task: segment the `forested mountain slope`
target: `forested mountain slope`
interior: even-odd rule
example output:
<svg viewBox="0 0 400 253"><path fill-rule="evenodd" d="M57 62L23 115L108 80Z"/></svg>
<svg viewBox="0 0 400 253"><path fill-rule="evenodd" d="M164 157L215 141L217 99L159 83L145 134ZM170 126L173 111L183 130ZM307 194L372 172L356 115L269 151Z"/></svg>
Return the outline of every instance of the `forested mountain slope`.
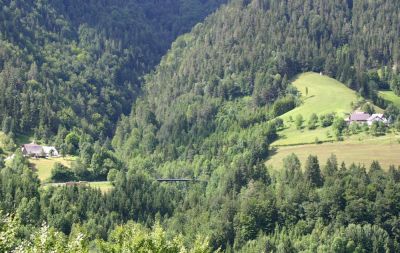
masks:
<svg viewBox="0 0 400 253"><path fill-rule="evenodd" d="M350 199L332 200L342 205L335 210L324 205L325 197L332 185L326 184L320 193L318 188L323 185L321 173L297 175L299 168L295 158L289 159L283 173L293 179L270 179L262 162L268 155L268 146L276 137L277 121L271 120L296 106L297 91L288 83L295 74L307 71L322 72L341 81L364 96L378 102L376 92L379 87L395 86L399 59L399 3L385 0L371 1L350 1L298 0L290 1L254 0L250 1L234 1L206 19L204 23L197 25L192 32L178 38L155 71L146 77L143 96L135 103L130 117L124 117L119 124L113 142L114 147L130 169L129 173L145 173L153 177L194 177L208 182L185 190L186 194L182 205L178 204L174 215L164 222L170 231L193 237L195 229L209 235L214 246L241 248L249 240L255 239L260 231L267 234L275 232L266 243L279 252L296 252L307 247L303 244L313 229L322 229L332 236L356 228L347 226L361 221L374 225L383 226L373 208L362 214L356 214L351 211L357 204ZM341 172L330 178L348 190L351 186L344 182L358 173L365 175L365 181L357 185L362 188L373 181L373 175L366 176L365 168L353 166L351 171L345 172L344 164ZM312 156L305 167L319 170L318 161ZM374 206L378 200L375 194L366 205ZM293 239L296 235L301 238L299 244L294 245ZM335 242L329 241L326 247L333 247ZM340 190L336 188L335 193L341 196ZM339 170L336 161L335 170Z"/></svg>
<svg viewBox="0 0 400 253"><path fill-rule="evenodd" d="M275 118L296 107L299 98L298 91L289 83L296 74L307 71L322 72L341 81L364 96L378 102L376 92L378 88L398 87L399 37L399 2L386 0L368 1L285 0L233 0L188 33L178 38L156 68L144 78L144 87L129 116L121 117L112 142L115 154L107 141L94 143L73 132L67 135L70 144L74 143L79 156L71 169L65 168L60 171L84 180L88 172L109 180L114 187L106 194L80 183L56 187L43 187L20 151L6 166L0 162L0 238L0 250L29 249L40 251L43 246L47 251L104 252L136 251L207 252L220 249L226 252L400 252L400 168L393 166L384 169L375 161L368 169L362 165L344 164L333 155L325 162L311 155L303 165L295 154L286 157L282 167L274 172L263 166L269 154L269 146L277 137L277 129L282 128L282 122ZM2 86L8 88L0 101L7 109L2 113L13 114L3 122L7 129L37 126L36 134L44 138L47 132L58 131L58 119L67 130L76 126L94 135L111 132L110 122L124 110L130 111L129 100L136 96L136 79L150 68L137 59L156 62L153 54L166 37L152 33L152 25L176 35L182 29L166 15L165 23L157 21L158 11L169 11L168 4L156 7L160 0L127 3L90 1L84 3L35 1L33 5L23 1L8 2L1 15L8 15L3 23L19 27L20 35L4 28L2 54L7 56L1 78ZM191 182L160 183L157 178L183 178ZM19 103L31 99L47 106L36 107ZM125 22L136 23L143 19L152 21L141 23L139 30ZM23 67L29 70L26 78L16 75ZM214 2L195 1L200 4L212 8ZM173 1L188 10L187 1ZM25 29L26 24L34 24L42 29ZM39 18L25 24L24 16ZM90 4L102 11L93 13ZM107 13L106 18L100 18L96 13ZM43 16L54 23L40 21Z"/></svg>
<svg viewBox="0 0 400 253"><path fill-rule="evenodd" d="M399 47L399 4L383 0L371 2L359 1L278 1L256 0L252 1L235 1L207 19L203 24L198 24L192 32L181 37L175 42L154 73L147 76L144 88L145 94L135 106L130 119L122 122L115 138L115 146L123 148L124 142L131 153L135 151L126 137L130 135L138 143L149 146L144 153L152 153L158 146L167 158L175 158L182 155L170 150L201 143L204 137L214 132L218 127L217 115L228 101L250 96L253 110L270 105L277 99L295 92L288 84L288 80L296 74L307 70L322 72L343 82L366 97L377 98L376 90L380 85L390 85L392 79L396 79L397 67L400 60ZM376 72L382 68L382 78Z"/></svg>
<svg viewBox="0 0 400 253"><path fill-rule="evenodd" d="M225 0L211 1L190 0L150 1L133 0L125 1L80 1L70 0L66 1L54 0L35 1L15 0L0 0L0 122L8 132L35 133L37 139L46 139L58 133L64 135L75 127L96 137L111 136L116 122L122 113L129 113L133 102L140 90L140 77L154 67L178 34L189 31L191 27L219 6Z"/></svg>

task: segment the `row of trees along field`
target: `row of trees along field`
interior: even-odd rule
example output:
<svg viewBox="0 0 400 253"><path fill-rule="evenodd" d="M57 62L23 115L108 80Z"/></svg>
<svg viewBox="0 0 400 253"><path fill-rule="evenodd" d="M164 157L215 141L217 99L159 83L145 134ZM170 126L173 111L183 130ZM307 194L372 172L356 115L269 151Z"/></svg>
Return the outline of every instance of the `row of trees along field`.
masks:
<svg viewBox="0 0 400 253"><path fill-rule="evenodd" d="M14 133L35 133L37 138L46 140L57 134L60 128L71 131L74 127L97 138L111 136L120 114L129 114L133 102L140 91L140 78L155 66L177 35L190 30L192 26L218 7L225 0L209 1L198 0L142 1L73 1L48 0L42 1L0 0L0 123L6 122L7 128Z"/></svg>

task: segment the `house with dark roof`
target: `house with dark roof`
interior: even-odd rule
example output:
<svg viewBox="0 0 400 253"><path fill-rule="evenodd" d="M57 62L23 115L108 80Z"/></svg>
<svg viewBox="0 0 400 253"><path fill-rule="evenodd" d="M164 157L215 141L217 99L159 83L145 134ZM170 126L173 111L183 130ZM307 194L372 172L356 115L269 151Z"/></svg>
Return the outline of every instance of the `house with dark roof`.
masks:
<svg viewBox="0 0 400 253"><path fill-rule="evenodd" d="M367 113L363 112L352 112L354 113L350 114L349 118L346 119L346 121L348 124L355 123L367 123L369 118L371 117L371 115Z"/></svg>
<svg viewBox="0 0 400 253"><path fill-rule="evenodd" d="M384 124L388 124L389 122L389 120L382 114L373 114L371 115L367 113L363 112L353 112L346 120L347 123L350 124L355 123L364 124L364 123L369 125L370 127L373 123L374 122L383 122Z"/></svg>
<svg viewBox="0 0 400 253"><path fill-rule="evenodd" d="M59 154L55 147L49 146L43 146L36 144L33 142L34 143L26 144L25 144L21 146L21 150L23 155L29 157L50 157L59 156Z"/></svg>
<svg viewBox="0 0 400 253"><path fill-rule="evenodd" d="M34 143L30 143L32 144L26 144L22 145L21 149L24 156L35 157L45 157L46 155L41 145L38 145Z"/></svg>

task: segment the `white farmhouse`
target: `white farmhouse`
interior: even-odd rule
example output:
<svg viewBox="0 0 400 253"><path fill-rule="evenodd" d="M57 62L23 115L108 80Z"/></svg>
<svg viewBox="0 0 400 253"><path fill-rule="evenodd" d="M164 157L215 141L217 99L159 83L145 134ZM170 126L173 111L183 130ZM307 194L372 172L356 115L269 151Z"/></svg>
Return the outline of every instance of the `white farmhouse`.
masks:
<svg viewBox="0 0 400 253"><path fill-rule="evenodd" d="M383 122L384 124L388 124L388 119L382 114L373 114L367 119L367 123L370 127L373 123L374 122Z"/></svg>

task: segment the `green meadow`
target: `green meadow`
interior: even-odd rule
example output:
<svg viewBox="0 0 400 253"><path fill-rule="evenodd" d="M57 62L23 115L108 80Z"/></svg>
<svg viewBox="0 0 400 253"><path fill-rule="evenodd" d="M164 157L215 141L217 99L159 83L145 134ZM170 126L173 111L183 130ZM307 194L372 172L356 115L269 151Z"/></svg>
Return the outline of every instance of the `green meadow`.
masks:
<svg viewBox="0 0 400 253"><path fill-rule="evenodd" d="M281 147L275 147L271 149L271 155L266 164L267 166L271 166L275 169L281 169L283 165L283 159L287 156L292 153L296 154L299 158L303 166L306 160L309 155L317 155L319 159L320 165L324 165L326 161L331 154L335 154L340 162L344 161L348 165L352 164L352 163L365 165L367 169L374 160L378 160L383 169L388 169L390 165L400 166L400 135L393 134L389 134L385 136L377 137L366 136L365 134L360 134L358 135L349 137L345 141L339 142L316 144L301 145Z"/></svg>
<svg viewBox="0 0 400 253"><path fill-rule="evenodd" d="M352 111L351 102L357 102L357 97L356 92L350 89L343 84L336 80L326 76L311 72L307 72L297 76L293 82L293 84L301 94L301 105L279 117L284 120L285 128L279 132L279 139L273 143L273 146L278 146L293 145L313 143L318 139L318 141L333 141L331 127L325 128L319 127L314 130L309 130L305 127L299 130L296 127L294 121L297 115L302 115L305 126L312 113L315 113L319 116L324 114L333 113L344 117Z"/></svg>
<svg viewBox="0 0 400 253"><path fill-rule="evenodd" d="M102 193L106 193L110 191L113 187L111 183L107 181L95 181L91 182L81 182L80 184L89 186L93 188L99 189ZM67 184L65 183L47 183L42 186L42 187L46 188L52 186L57 187L64 186Z"/></svg>
<svg viewBox="0 0 400 253"><path fill-rule="evenodd" d="M400 107L400 97L396 95L393 91L380 91L379 94L380 98L381 97L388 102L393 104L399 107Z"/></svg>
<svg viewBox="0 0 400 253"><path fill-rule="evenodd" d="M41 158L30 158L29 161L30 166L38 175L39 179L43 182L49 180L51 175L51 171L55 163L60 163L68 167L71 167L71 163L77 158L70 156L66 156L68 157L61 157Z"/></svg>
<svg viewBox="0 0 400 253"><path fill-rule="evenodd" d="M40 180L46 185L61 186L66 184L64 183L51 183L47 184L44 182L48 182L51 176L51 171L55 163L60 163L68 167L71 167L72 162L76 160L76 157L70 156L65 157L45 158L30 158L29 161L30 167L37 173ZM104 193L110 191L113 187L110 182L106 181L97 181L93 182L86 182L91 187L100 189Z"/></svg>

